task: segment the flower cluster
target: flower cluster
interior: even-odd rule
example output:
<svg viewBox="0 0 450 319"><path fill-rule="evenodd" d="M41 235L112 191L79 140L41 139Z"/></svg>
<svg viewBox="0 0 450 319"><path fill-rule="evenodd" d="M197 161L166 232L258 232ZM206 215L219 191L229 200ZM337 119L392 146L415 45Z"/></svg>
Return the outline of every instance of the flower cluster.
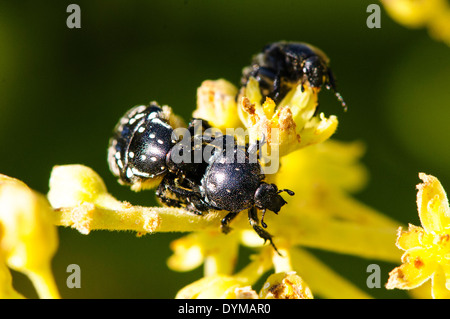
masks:
<svg viewBox="0 0 450 319"><path fill-rule="evenodd" d="M389 278L386 288L391 289L412 289L420 286L431 278L431 294L433 298L450 298L450 212L449 203L445 192L438 179L433 176L422 173L418 176L422 179L423 183L418 185L417 203L419 215L422 227L414 226L411 223L406 231L399 227L396 245L405 252L402 257L403 264L392 271Z"/></svg>
<svg viewBox="0 0 450 319"><path fill-rule="evenodd" d="M204 82L199 90L198 107L195 113L210 121L229 118L231 122L223 121L219 126L225 128L235 124L235 117L229 116L228 112L238 113L243 126L248 130L251 142L265 137L268 147L277 146L280 158L280 167L277 173L266 176L269 181L292 190L296 193L278 215L271 214L265 217L274 241L281 253L281 257L265 244L249 227L244 214L238 216L233 222L233 232L223 236L219 231L193 232L173 242L171 247L174 252L168 263L171 269L179 271L191 270L203 264L205 277L181 290L177 296L181 298L224 297L239 297L235 291L252 291L250 287L272 268L275 272L267 280L259 294L253 293L244 296L263 297L275 278L282 283L282 291L305 291L294 295L301 297L312 297L312 293L305 293L311 289L315 294L331 298L365 298L369 296L341 277L302 247L312 247L370 258L393 261L399 258L399 254L392 246L398 223L353 199L349 194L362 188L367 180L367 171L359 161L364 152L364 147L360 142L346 143L328 140L336 130L338 122L335 116L326 117L323 113L317 113L318 92L306 87L304 91L300 86L296 87L277 105L269 98L263 101L257 82L251 78L246 87L242 89L236 103L232 97L236 95L236 88L223 80ZM248 266L238 273L234 272L239 244L254 248L262 247ZM289 296L282 294L272 293L272 296ZM293 276L299 280L292 280Z"/></svg>
<svg viewBox="0 0 450 319"><path fill-rule="evenodd" d="M279 252L268 245L252 230L244 214L239 214L231 225L233 230L225 235L220 230L220 222L227 212L212 211L200 217L181 208L165 207L143 207L119 200L109 193L101 177L90 168L82 165L54 166L50 179L50 188L47 196L35 192L22 182L0 174L0 298L24 298L13 287L9 268L22 272L30 278L41 298L60 298L49 266L59 243L55 226L73 227L84 235L94 230L133 230L138 236L160 232L184 232L188 234L170 243L173 254L168 260L168 267L175 271L188 271L203 265L204 277L179 290L176 298L313 298L313 294L328 298L370 298L365 293L324 264L304 248L309 247L396 263L402 254L393 244L397 235L397 247L405 251L401 259L403 264L392 271L386 288L412 289L418 287L431 278L433 298L449 298L450 212L445 192L437 179L431 175L420 174L423 184L418 185L417 203L422 227L410 225L406 231L396 222L354 199L351 195L366 185L368 174L360 159L364 152L364 145L359 142L345 143L329 139L337 128L337 117L317 113L318 91L296 87L277 105L270 99L262 100L257 81L250 79L248 85L238 93L238 89L225 80L205 81L198 90L198 104L193 116L203 118L224 132L231 127L242 127L247 129L249 141L265 138L268 152L277 148L280 159L278 172L265 176L269 182L292 190L296 193L277 215L268 213L265 220ZM240 244L254 250L247 266L236 272L236 266ZM253 285L265 278L265 282L257 293Z"/></svg>
<svg viewBox="0 0 450 319"><path fill-rule="evenodd" d="M366 169L359 161L364 152L364 145L359 142L345 143L329 139L336 130L338 122L336 116L327 117L316 111L319 91L295 86L277 106L270 98L262 101L257 81L252 78L236 100L237 88L225 80L205 81L198 90L198 105L193 115L204 119L223 131L231 127L242 127L247 130L250 141L265 139L268 153L277 148L280 161L276 174L266 174L266 180L296 193L277 215L267 212L265 220L280 255L253 231L244 213L239 215L231 222L232 231L224 235L220 230L220 222L227 212L211 211L201 216L193 214L181 208L165 207L143 207L119 200L109 193L101 177L90 168L82 165L55 166L50 176L50 189L46 197L35 193L21 182L5 177L0 185L0 244L1 284L4 296L18 297L11 286L11 279L6 266L23 271L34 281L42 297L58 297L49 268L49 261L57 246L54 225L74 228L84 235L94 230L131 230L140 235L162 232L186 232L186 235L172 242L171 247L173 254L168 261L168 266L174 271L188 271L203 265L204 277L181 289L176 298L312 298L313 294L328 298L370 298L367 294L342 277L311 254L304 248L310 247L363 257L395 262L401 256L394 244L398 223L354 199L351 194L363 188L368 178ZM240 244L254 251L247 266L236 272L236 263ZM257 293L254 289L254 285L266 277L265 282Z"/></svg>

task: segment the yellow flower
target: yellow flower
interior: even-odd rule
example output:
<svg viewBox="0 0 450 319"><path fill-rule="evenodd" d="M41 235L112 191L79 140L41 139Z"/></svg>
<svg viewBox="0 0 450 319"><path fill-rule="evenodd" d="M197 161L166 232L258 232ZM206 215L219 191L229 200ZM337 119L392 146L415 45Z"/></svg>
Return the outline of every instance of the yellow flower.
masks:
<svg viewBox="0 0 450 319"><path fill-rule="evenodd" d="M267 280L260 292L259 297L262 299L313 299L313 296L309 288L302 279L294 272L281 272L270 275Z"/></svg>
<svg viewBox="0 0 450 319"><path fill-rule="evenodd" d="M431 35L437 40L445 42L450 46L450 8L448 0L381 0L384 6L391 17L398 22L408 27L414 28L427 27Z"/></svg>
<svg viewBox="0 0 450 319"><path fill-rule="evenodd" d="M59 298L59 294L55 284L51 269L51 260L56 251L58 244L57 232L52 220L52 210L46 198L30 189L22 182L0 174L0 264L4 263L11 268L27 275L33 283L38 293L41 298ZM0 281L7 286L10 279L5 267L1 266ZM7 289L6 294L10 294L11 290Z"/></svg>
<svg viewBox="0 0 450 319"><path fill-rule="evenodd" d="M260 293L260 297L312 297L309 287L321 296L331 298L369 298L369 296L344 279L309 253L303 250L301 246L317 248L369 258L391 261L397 260L401 254L391 244L395 238L398 223L357 201L348 194L365 187L368 177L367 170L359 161L364 152L364 147L360 142L348 143L327 140L336 130L337 118L331 115L328 119L322 114L316 115L318 91L306 86L303 92L299 86L292 89L278 106L270 98L261 104L261 96L257 81L251 78L246 88L241 90L237 106L240 119L249 132L249 141L265 139L267 145L279 147L280 169L274 174L266 174L266 181L294 191L296 195L287 199L288 203L278 214L266 213L265 221L281 256L268 246L249 226L246 214L241 213L232 222L233 231L226 235L220 233L218 229L192 233L173 242L171 247L174 252L168 263L171 269L179 271L191 270L203 264L205 277L180 290L178 296L193 298L203 297L222 298L234 289L251 286L256 280L243 280L242 272L234 273L239 243L249 247L260 248L259 254L253 255L252 268L259 262L262 269L274 269L274 274L267 279L265 289ZM220 287L219 291L210 289L210 285ZM214 116L216 108L209 115ZM256 272L259 277L264 274ZM273 131L278 133L274 138Z"/></svg>
<svg viewBox="0 0 450 319"><path fill-rule="evenodd" d="M325 117L323 113L315 115L318 102L318 90L305 85L303 91L301 85L295 86L277 106L269 97L261 106L261 101L262 97L259 88L259 84L254 78L250 78L248 84L242 91L239 98L238 109L239 115L242 122L249 131L249 137L250 141L262 140L265 138L267 150L264 151L270 154L274 146L278 147L279 158L298 149L325 141L335 132L338 122L336 116Z"/></svg>
<svg viewBox="0 0 450 319"><path fill-rule="evenodd" d="M303 280L294 272L278 272L269 276L258 295L251 286L268 270L272 267L272 250L266 249L259 254L253 256L253 260L243 269L234 275L227 275L218 273L206 276L183 288L178 293L176 298L181 299L217 299L219 298L228 299L312 299L313 297L309 288Z"/></svg>
<svg viewBox="0 0 450 319"><path fill-rule="evenodd" d="M242 125L236 115L236 111L237 107L236 102L236 96L238 92L237 88L229 82L223 79L217 80L205 80L197 90L197 107L193 114L193 118L200 118L206 120L214 127L222 131L222 133L226 133L226 128L236 128Z"/></svg>
<svg viewBox="0 0 450 319"><path fill-rule="evenodd" d="M419 215L422 227L415 226L410 224L406 232L400 227L396 244L401 249L405 251L402 257L403 264L392 271L386 286L387 289L412 289L422 285L422 284L431 279L433 298L450 298L450 210L448 200L445 191L437 178L432 176L422 173L418 175L422 179L423 183L418 185L417 203Z"/></svg>
<svg viewBox="0 0 450 319"><path fill-rule="evenodd" d="M300 245L371 258L394 261L400 256L389 244L395 238L396 230L398 223L356 200L348 194L361 189L367 181L367 171L358 160L364 151L363 145L357 142L351 143L346 143L335 141L328 141L321 144L309 147L290 154L281 159L280 172L268 179L282 188L292 189L297 195L287 199L288 204L284 206L278 215L267 213L265 218L276 243L279 237L291 245Z"/></svg>
<svg viewBox="0 0 450 319"><path fill-rule="evenodd" d="M237 88L227 81L222 79L214 81L210 80L203 82L197 93L197 107L193 114L193 118L201 118L208 121L214 127L220 129L223 133L234 134L240 142L262 140L263 136L267 143L263 146L266 153L270 154L274 146L278 147L280 157L290 152L310 145L319 143L327 139L335 132L338 122L336 116L331 116L327 119L323 114L315 115L318 102L318 96L319 90L305 86L303 92L300 84L292 89L278 106L269 98L261 105L262 98L259 88L259 84L254 78L250 78L246 87L239 92L238 101L236 103ZM249 131L236 130L244 127ZM233 129L228 133L227 129Z"/></svg>
<svg viewBox="0 0 450 319"><path fill-rule="evenodd" d="M363 257L391 261L398 260L400 253L392 243L395 239L398 223L354 199L350 194L361 189L366 183L368 174L360 160L365 148L360 142L346 143L328 140L337 128L337 118L316 113L318 91L305 86L305 91L295 86L277 106L270 98L262 103L257 81L251 78L246 88L241 90L237 104L235 100L236 89L224 80L204 82L198 92L198 109L193 113L224 130L231 128L246 128L248 132L245 142L264 139L267 153L281 160L276 172L266 173L266 182L275 184L281 189L292 189L297 195L285 199L289 201L277 215L267 211L265 221L281 256L258 236L249 224L247 214L241 212L231 223L232 232L224 235L220 230L220 224L227 211L211 211L200 216L180 208L166 207L143 207L120 201L109 194L101 178L90 168L80 165L56 166L52 172L48 197L54 209L54 224L73 227L86 234L95 229L132 230L139 234L173 231L190 232L187 235L172 242L173 255L168 259L168 266L175 271L188 271L204 265L204 277L181 289L176 298L258 298L252 286L273 269L259 295L262 298L312 298L312 293L328 298L366 298L370 297L303 249L302 247L310 247ZM240 244L256 249L249 264L240 271L235 270Z"/></svg>
<svg viewBox="0 0 450 319"><path fill-rule="evenodd" d="M271 260L271 265L265 264L264 268L273 268L276 273L289 273L293 271L304 280L315 294L328 298L368 298L370 297L302 248L302 246L311 247L369 258L373 258L388 261L396 261L401 255L392 243L395 239L398 223L350 197L347 192L355 192L363 187L367 179L367 171L358 161L364 149L361 143L343 143L335 141L328 141L319 145L313 146L294 152L283 158L280 170L272 180L281 187L291 188L296 192L296 196L291 197L278 215L266 213L267 230L274 236L273 240L281 253L282 258L272 250L270 246L264 246L264 242L248 225L246 214L239 214L232 223L233 231L226 235L222 234L218 231L193 232L173 242L171 247L174 252L168 263L171 270L186 271L194 269L204 263L205 278L189 288L196 287L198 292L205 283L226 276L227 280L222 282L227 288L231 278L235 278L234 268L238 255L237 245L240 243L248 247L261 248L259 256L271 254L271 259L266 258L254 259L263 264ZM241 287L249 285L248 281L237 286ZM216 292L209 297L219 297ZM208 293L200 295L204 298ZM190 297L198 296L191 293ZM211 277L216 279L204 279Z"/></svg>

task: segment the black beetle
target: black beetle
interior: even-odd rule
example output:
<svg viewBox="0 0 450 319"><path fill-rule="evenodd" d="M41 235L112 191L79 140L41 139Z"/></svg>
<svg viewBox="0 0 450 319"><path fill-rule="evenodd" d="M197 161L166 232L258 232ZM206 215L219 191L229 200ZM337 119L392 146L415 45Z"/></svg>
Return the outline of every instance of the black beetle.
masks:
<svg viewBox="0 0 450 319"><path fill-rule="evenodd" d="M108 154L108 161L110 169L114 175L118 177L120 183L132 185L140 184L146 181L154 179L166 173L168 170L166 163L166 155L176 143L178 141L172 138L173 129L169 124L163 113L161 108L154 102L147 106L143 105L137 106L126 112L114 129L114 134L109 143Z"/></svg>
<svg viewBox="0 0 450 319"><path fill-rule="evenodd" d="M221 220L221 230L227 234L231 229L228 224L240 212L247 209L250 223L259 236L270 243L277 250L269 233L264 230L267 226L264 222L264 215L267 209L277 213L287 202L278 194L285 192L292 196L293 192L287 189L279 190L275 184L264 183L265 178L260 164L256 159L257 146L239 146L234 137L227 135L204 133L210 127L208 123L199 119L193 119L188 128L188 144L183 148L176 148L181 144L181 140L174 132L162 110L156 103L152 102L149 106L137 106L128 111L120 120L116 126L108 147L108 163L113 174L119 178L119 182L140 189L144 183L158 183L156 194L163 204L172 207L181 207L200 215L210 210L224 210L229 213ZM173 153L181 150L188 151L187 161L173 161ZM194 159L194 149L199 146L203 157L198 163ZM261 227L258 223L257 209L262 210ZM194 130L198 123L201 129L200 135Z"/></svg>
<svg viewBox="0 0 450 319"><path fill-rule="evenodd" d="M213 133L203 134L211 127L206 121L199 119L193 119L182 133L187 135L187 144L185 139L181 139L170 124L162 109L155 101L147 105L142 105L134 107L125 113L116 126L108 147L108 161L111 172L116 176L121 184L129 185L134 190L157 187L156 194L163 204L174 207L183 207L194 213L199 214L209 209L208 205L204 204L200 195L192 191L200 184L208 163L208 158L197 161L194 157L196 148L200 147L201 156L208 142L212 141ZM173 161L175 155L180 155L181 159ZM181 155L187 155L184 159Z"/></svg>
<svg viewBox="0 0 450 319"><path fill-rule="evenodd" d="M318 48L306 43L281 41L269 44L264 47L261 53L254 56L251 65L243 69L241 84L245 87L252 76L258 81L263 98L268 97L272 99L278 104L294 86L300 83L303 90L305 83L315 89L320 89L323 85L328 89L333 90L336 96L345 109L346 105L343 99L336 89L336 85L334 76L329 66L329 58Z"/></svg>
<svg viewBox="0 0 450 319"><path fill-rule="evenodd" d="M248 209L248 218L253 228L259 236L266 241L269 240L274 249L277 250L272 241L272 236L258 225L257 209L262 210L261 224L265 229L267 226L264 222L264 215L266 210L270 210L277 214L283 206L287 203L279 194L286 191L291 196L295 195L293 191L287 189L279 190L275 184L269 184L264 182L265 176L262 170L260 163L251 159L256 157L251 155L252 149L256 152L257 148L243 147L235 143L225 143L225 148L217 151L209 160L209 164L201 181L200 191L204 202L208 204L213 209L224 210L230 212L221 220L221 228L224 233L228 233L231 229L228 224L241 211ZM232 153L229 148L232 148Z"/></svg>
<svg viewBox="0 0 450 319"><path fill-rule="evenodd" d="M159 181L168 174L171 179L188 177L196 177L199 183L207 164L203 160L199 163L194 163L193 154L188 154L188 160L175 162L172 159L172 153L175 145L180 144L180 138L174 131L162 109L155 101L147 106L143 105L134 107L126 112L114 129L113 137L110 139L108 151L108 161L110 169L115 176L119 178L119 183L130 185L139 190L143 184L148 183L153 186L152 181ZM189 125L187 132L190 136L194 136L194 128L199 123L202 132L210 126L207 122L194 118ZM189 145L180 151L187 150L189 153L194 146L194 139L190 138Z"/></svg>

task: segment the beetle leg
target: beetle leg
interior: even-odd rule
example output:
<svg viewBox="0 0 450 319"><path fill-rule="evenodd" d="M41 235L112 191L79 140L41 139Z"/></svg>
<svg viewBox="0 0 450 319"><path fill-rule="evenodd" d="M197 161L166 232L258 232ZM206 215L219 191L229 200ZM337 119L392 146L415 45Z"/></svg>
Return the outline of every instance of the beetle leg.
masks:
<svg viewBox="0 0 450 319"><path fill-rule="evenodd" d="M162 182L158 187L155 193L158 198L159 198L162 204L166 206L180 208L185 206L186 202L179 199L172 198L168 196L168 190Z"/></svg>
<svg viewBox="0 0 450 319"><path fill-rule="evenodd" d="M205 212L211 209L215 209L214 207L205 202L202 198L201 194L197 191L181 187L180 185L176 184L175 180L169 177L163 179L156 191L156 195L160 198L163 204L172 207L183 207L197 215L201 215Z"/></svg>
<svg viewBox="0 0 450 319"><path fill-rule="evenodd" d="M272 235L266 231L260 226L258 224L257 210L256 207L253 207L248 210L248 218L251 225L257 234L263 239L264 239L264 242L269 241L272 246L277 253L281 256L283 256L281 254L276 247L272 240Z"/></svg>
<svg viewBox="0 0 450 319"><path fill-rule="evenodd" d="M265 223L264 222L264 218L266 211L266 209L263 209L262 212L261 220L261 224L263 228L267 228L267 224Z"/></svg>
<svg viewBox="0 0 450 319"><path fill-rule="evenodd" d="M222 232L226 234L230 232L231 231L231 227L228 226L228 225L232 219L233 219L237 216L238 212L229 212L221 221L221 228Z"/></svg>
<svg viewBox="0 0 450 319"><path fill-rule="evenodd" d="M172 207L180 208L182 207L182 203L178 200L168 198L164 196L159 196L160 199L163 204L167 206Z"/></svg>
<svg viewBox="0 0 450 319"><path fill-rule="evenodd" d="M280 94L281 86L281 79L279 74L278 73L274 80L273 85L273 90L274 94L273 95L273 100L277 102L278 102L278 98Z"/></svg>

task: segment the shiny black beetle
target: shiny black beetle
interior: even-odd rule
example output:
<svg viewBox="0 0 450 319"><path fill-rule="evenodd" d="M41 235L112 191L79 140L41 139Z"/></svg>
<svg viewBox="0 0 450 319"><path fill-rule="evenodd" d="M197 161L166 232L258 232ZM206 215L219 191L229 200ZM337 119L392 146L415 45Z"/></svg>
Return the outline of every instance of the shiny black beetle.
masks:
<svg viewBox="0 0 450 319"><path fill-rule="evenodd" d="M153 102L149 105L137 106L129 110L120 120L114 130L113 136L110 140L108 151L108 161L111 172L116 176L121 184L128 185L137 190L146 185L150 188L158 186L156 193L163 203L170 206L180 207L186 204L190 210L197 211L198 209L192 206L191 202L201 204L193 198L186 198L184 188L190 189L195 185L199 184L207 165L205 161L196 162L193 156L194 138L189 139L187 147L181 149L174 147L181 144L181 139L174 131L162 109L157 103ZM198 119L193 119L188 128L189 135L194 136L194 128L199 120L202 132L210 126L206 122ZM189 152L187 161L173 161L173 151Z"/></svg>
<svg viewBox="0 0 450 319"><path fill-rule="evenodd" d="M228 224L240 212L247 209L250 223L258 235L266 241L269 240L273 247L272 236L264 230L267 226L264 222L264 215L267 209L277 213L287 202L278 194L285 192L292 196L293 192L289 190L279 190L275 184L264 183L265 176L262 172L261 166L252 152L257 152L257 146L239 146L233 136L205 133L209 126L205 121L194 119L187 128L191 137L186 148L177 148L181 143L181 139L177 136L161 108L154 102L147 106L137 106L128 111L120 120L116 126L108 147L108 163L113 174L118 178L120 183L133 186L140 185L135 189L140 189L144 183L157 181L156 195L165 206L182 207L200 216L210 210L223 210L229 213L221 220L221 230L227 234L231 229ZM173 154L183 149L189 153L186 161L173 161ZM201 147L202 161L195 161L193 154L196 147ZM200 121L201 134L194 133L196 121ZM257 209L262 210L261 227L258 223Z"/></svg>
<svg viewBox="0 0 450 319"><path fill-rule="evenodd" d="M143 105L137 106L129 110L120 120L114 130L114 134L109 143L108 154L108 160L109 166L113 174L119 178L119 182L123 184L133 185L137 183L141 183L159 176L165 174L168 170L166 163L166 155L178 140L172 138L173 129L169 124L163 113L162 109L156 103L152 102L149 106Z"/></svg>
<svg viewBox="0 0 450 319"><path fill-rule="evenodd" d="M274 249L278 251L272 240L272 236L268 232L264 230L267 226L264 222L264 217L266 210L270 210L277 214L283 206L287 203L279 194L285 192L292 196L295 195L293 191L287 189L279 190L275 184L269 184L264 182L265 176L262 172L262 168L258 161L252 161L251 152L257 152L256 148L248 147L242 147L236 144L225 143L226 148L218 151L210 158L208 166L202 179L199 189L205 203L213 209L224 210L230 212L221 220L221 228L224 233L228 233L231 229L228 224L234 218L242 211L248 209L248 218L251 225L257 234L266 241L269 240ZM257 209L262 210L261 224L263 228L258 225ZM229 152L231 147L234 152Z"/></svg>
<svg viewBox="0 0 450 319"><path fill-rule="evenodd" d="M272 236L263 229L268 227L264 222L264 216L267 209L277 214L287 202L278 194L285 192L292 196L295 195L293 191L286 189L279 190L276 185L264 182L265 177L260 164L252 152L258 152L255 145L239 146L233 136L226 135L218 136L206 143L207 147L213 143L211 155L207 159L208 164L201 179L200 183L191 185L176 189L164 187L164 191L158 194L166 198L175 193L183 196L191 205L191 211L197 214L202 214L210 210L223 210L229 212L221 221L221 232L228 233L231 229L229 224L241 211L248 210L248 218L251 225L257 234L266 241L268 240L277 252L278 251L272 240ZM262 210L261 227L259 223L257 212L258 209Z"/></svg>
<svg viewBox="0 0 450 319"><path fill-rule="evenodd" d="M269 44L264 47L261 53L254 56L251 65L243 69L241 81L241 85L246 86L250 77L254 77L258 81L263 98L268 97L272 99L278 104L294 86L300 83L303 90L305 83L315 89L319 89L323 86L334 91L336 96L345 109L346 105L343 99L336 89L336 85L334 76L329 66L329 59L321 50L311 45L300 42L289 42L281 41Z"/></svg>

